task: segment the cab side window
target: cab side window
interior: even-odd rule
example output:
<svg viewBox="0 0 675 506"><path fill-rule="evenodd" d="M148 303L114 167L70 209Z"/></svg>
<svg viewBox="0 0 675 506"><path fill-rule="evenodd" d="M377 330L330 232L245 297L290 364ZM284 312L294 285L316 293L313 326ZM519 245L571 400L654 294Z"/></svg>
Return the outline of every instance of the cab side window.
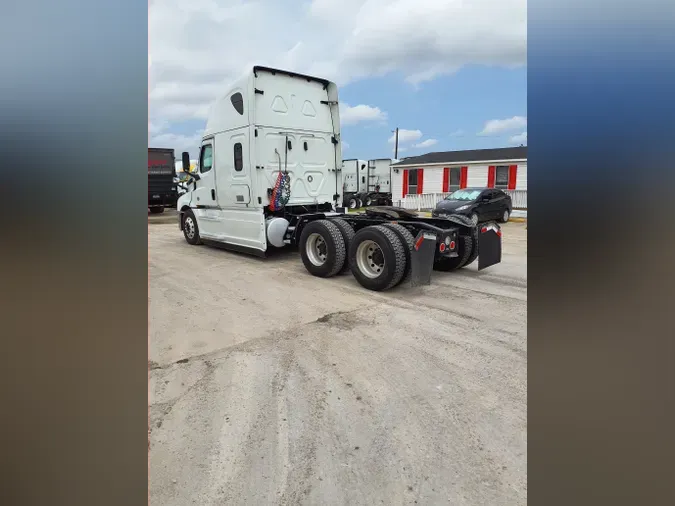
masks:
<svg viewBox="0 0 675 506"><path fill-rule="evenodd" d="M211 144L207 144L202 146L200 157L200 172L205 173L211 170L213 166L213 148Z"/></svg>

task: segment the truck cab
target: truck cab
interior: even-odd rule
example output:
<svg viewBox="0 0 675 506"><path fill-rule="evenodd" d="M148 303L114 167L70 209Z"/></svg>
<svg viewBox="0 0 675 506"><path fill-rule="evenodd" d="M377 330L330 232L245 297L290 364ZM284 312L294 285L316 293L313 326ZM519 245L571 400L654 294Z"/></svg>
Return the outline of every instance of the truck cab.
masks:
<svg viewBox="0 0 675 506"><path fill-rule="evenodd" d="M268 248L267 230L273 221L278 232L283 226L284 216L289 209L322 211L333 211L342 198L340 122L338 106L337 85L327 80L266 67L256 66L212 105L199 151L194 181L188 191L179 198L178 207L182 220L187 209L193 213L203 239L220 242L235 248L264 253ZM288 183L283 209L279 209L271 199L281 175Z"/></svg>

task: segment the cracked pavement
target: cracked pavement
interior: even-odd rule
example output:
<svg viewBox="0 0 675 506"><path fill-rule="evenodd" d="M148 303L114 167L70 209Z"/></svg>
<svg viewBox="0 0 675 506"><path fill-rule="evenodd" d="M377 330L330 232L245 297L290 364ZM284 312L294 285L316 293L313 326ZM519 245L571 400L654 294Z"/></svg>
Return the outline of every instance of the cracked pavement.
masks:
<svg viewBox="0 0 675 506"><path fill-rule="evenodd" d="M475 265L456 273L434 273L431 286L378 293L364 291L349 274L326 280L309 276L296 252L282 252L264 260L206 246L192 247L185 242L175 223L149 225L149 425L150 501L151 505L290 504L380 504L525 505L527 497L527 351L526 320L527 288L526 225L514 223L505 224L503 263L479 273Z"/></svg>

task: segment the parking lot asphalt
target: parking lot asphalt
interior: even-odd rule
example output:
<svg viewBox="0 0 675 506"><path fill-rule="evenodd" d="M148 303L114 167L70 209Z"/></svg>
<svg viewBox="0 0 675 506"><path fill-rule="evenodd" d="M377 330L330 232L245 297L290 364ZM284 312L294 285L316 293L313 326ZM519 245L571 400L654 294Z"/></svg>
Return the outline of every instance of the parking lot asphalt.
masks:
<svg viewBox="0 0 675 506"><path fill-rule="evenodd" d="M297 253L288 251L264 260L207 246L189 246L170 216L149 216L149 305L150 503L154 505L219 504L387 504L518 505L527 503L527 235L525 223L505 224L503 262L478 273L475 265L453 273L434 272L430 286L375 293L364 289L348 274L327 280L308 275Z"/></svg>

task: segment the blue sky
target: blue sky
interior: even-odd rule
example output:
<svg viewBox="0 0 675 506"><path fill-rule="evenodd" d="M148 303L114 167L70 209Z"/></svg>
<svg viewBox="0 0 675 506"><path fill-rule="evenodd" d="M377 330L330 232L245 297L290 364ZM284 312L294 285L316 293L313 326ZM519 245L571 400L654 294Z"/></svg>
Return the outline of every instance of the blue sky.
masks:
<svg viewBox="0 0 675 506"><path fill-rule="evenodd" d="M526 0L276 0L151 0L149 14L150 41L149 46L149 144L188 151L195 157L211 102L228 90L230 83L256 64L280 68L330 79L339 84L344 158L393 158L392 129L401 128L399 158L437 151L497 147L526 144L527 134L526 38L527 32Z"/></svg>
<svg viewBox="0 0 675 506"><path fill-rule="evenodd" d="M389 132L397 127L410 130L420 130L423 134L420 140L437 139L438 143L429 147L412 148L413 141L398 145L407 148L399 157L439 151L499 147L514 145L508 141L511 137L524 131L516 129L493 135L478 135L488 120L527 116L526 68L510 70L506 69L470 66L461 69L455 74L439 77L416 88L404 81L401 76L390 76L362 81L348 85L340 89L340 100L352 104L373 104L388 114L386 124L370 124L363 122L342 127L342 138L350 147L343 153L345 157L370 159L393 157L393 146L386 141L393 135Z"/></svg>

